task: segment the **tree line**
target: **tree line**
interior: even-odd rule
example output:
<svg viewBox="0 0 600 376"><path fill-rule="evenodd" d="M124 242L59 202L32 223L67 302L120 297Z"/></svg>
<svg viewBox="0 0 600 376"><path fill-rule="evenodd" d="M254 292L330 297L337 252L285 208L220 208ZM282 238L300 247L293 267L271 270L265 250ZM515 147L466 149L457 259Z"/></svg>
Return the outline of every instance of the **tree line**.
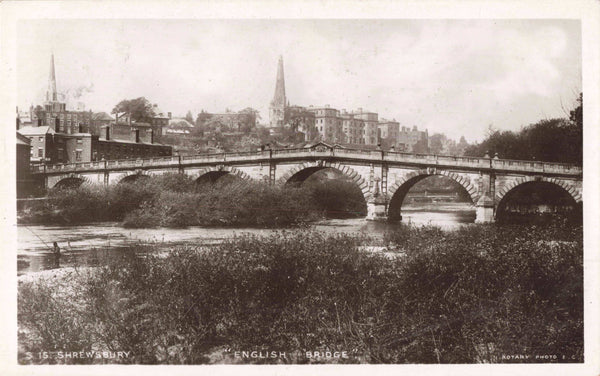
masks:
<svg viewBox="0 0 600 376"><path fill-rule="evenodd" d="M534 160L551 162L572 163L582 166L583 154L583 109L582 94L580 93L577 102L577 106L569 112L569 118L561 118L545 119L522 128L519 132L507 131L501 131L490 127L486 138L480 143L468 146L463 155L480 157L486 155L493 157L497 154L499 158L506 159Z"/></svg>

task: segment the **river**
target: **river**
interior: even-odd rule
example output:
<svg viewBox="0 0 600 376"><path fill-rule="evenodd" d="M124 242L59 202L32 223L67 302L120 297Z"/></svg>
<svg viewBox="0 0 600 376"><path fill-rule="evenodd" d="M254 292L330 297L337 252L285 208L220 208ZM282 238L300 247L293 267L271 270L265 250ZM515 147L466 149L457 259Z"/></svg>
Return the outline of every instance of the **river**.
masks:
<svg viewBox="0 0 600 376"><path fill-rule="evenodd" d="M105 222L76 226L17 225L17 267L18 275L59 267L92 266L102 265L107 259L128 251L128 246L135 244L156 244L165 248L182 243L205 244L218 243L224 239L243 234L268 235L281 229L233 228L212 228L192 227L181 229L163 228L141 229L129 229L121 227L119 223ZM416 225L432 224L450 230L469 223L473 223L475 218L475 208L468 204L454 203L436 203L405 206L402 209L403 223L412 223ZM362 233L380 239L387 231L400 224L367 221L363 218L352 219L330 219L318 222L312 225L315 230L330 233L348 233L353 234ZM61 249L59 266L51 250L53 242L57 242Z"/></svg>

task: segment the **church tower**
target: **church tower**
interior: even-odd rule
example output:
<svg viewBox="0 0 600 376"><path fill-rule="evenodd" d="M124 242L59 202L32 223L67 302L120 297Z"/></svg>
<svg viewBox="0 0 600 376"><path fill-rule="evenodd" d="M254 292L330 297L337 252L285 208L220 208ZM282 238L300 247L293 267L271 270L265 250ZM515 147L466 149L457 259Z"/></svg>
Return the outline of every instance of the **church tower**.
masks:
<svg viewBox="0 0 600 376"><path fill-rule="evenodd" d="M285 88L283 65L283 59L280 55L278 62L278 68L277 73L275 90L273 99L270 104L269 111L270 126L273 127L278 126L282 126L284 123L285 111L287 100L286 101Z"/></svg>

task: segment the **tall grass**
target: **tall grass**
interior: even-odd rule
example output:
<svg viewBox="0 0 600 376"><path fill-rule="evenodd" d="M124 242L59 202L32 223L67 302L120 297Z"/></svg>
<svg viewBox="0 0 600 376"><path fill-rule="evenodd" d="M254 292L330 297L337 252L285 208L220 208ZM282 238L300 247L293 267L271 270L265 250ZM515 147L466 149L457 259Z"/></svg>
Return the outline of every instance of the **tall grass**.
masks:
<svg viewBox="0 0 600 376"><path fill-rule="evenodd" d="M583 358L583 292L582 237L580 228L499 227L480 225L448 233L435 228L402 227L387 236L388 250L399 257L361 250L365 239L344 235L331 236L309 231L282 232L268 237L242 236L209 248L181 247L169 253L119 259L78 280L76 287L84 298L83 310L68 307L75 301L64 300L56 306L39 296L48 293L43 288L24 285L19 289L19 325L31 330L30 338L38 338L40 328L50 333L31 346L29 338L22 339L22 348L56 348L65 345L60 339L66 329L53 315L60 309L63 320L83 324L81 346L91 343L98 348L132 351L134 356L123 361L135 363L173 363L194 364L211 363L225 349L244 351L267 349L287 352L285 359L256 359L252 361L303 363L317 361L301 355L306 351L348 351L349 358L340 362L397 363L459 363L502 362L502 354L558 354L558 361L581 362Z"/></svg>

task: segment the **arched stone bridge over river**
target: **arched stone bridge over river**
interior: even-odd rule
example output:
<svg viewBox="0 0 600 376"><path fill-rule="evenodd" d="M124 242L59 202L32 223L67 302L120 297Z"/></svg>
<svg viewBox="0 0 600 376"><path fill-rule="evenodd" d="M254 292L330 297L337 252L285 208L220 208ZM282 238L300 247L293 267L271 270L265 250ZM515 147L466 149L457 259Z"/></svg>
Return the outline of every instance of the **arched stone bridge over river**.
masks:
<svg viewBox="0 0 600 376"><path fill-rule="evenodd" d="M526 184L553 185L568 194L576 205L582 204L582 168L574 165L533 161L523 161L492 158L461 157L415 154L374 150L364 150L334 147L321 143L309 148L272 150L249 152L210 154L130 160L115 160L41 166L34 166L31 174L43 181L46 188L83 183L107 185L132 180L140 176L176 172L183 173L198 179L216 179L226 174L232 174L244 179L280 184L303 181L315 172L325 168L335 169L357 184L362 192L367 203L368 211L367 219L400 218L400 208L406 194L415 183L429 176L442 175L459 183L467 192L476 208L476 222L494 222L498 207L512 191Z"/></svg>

